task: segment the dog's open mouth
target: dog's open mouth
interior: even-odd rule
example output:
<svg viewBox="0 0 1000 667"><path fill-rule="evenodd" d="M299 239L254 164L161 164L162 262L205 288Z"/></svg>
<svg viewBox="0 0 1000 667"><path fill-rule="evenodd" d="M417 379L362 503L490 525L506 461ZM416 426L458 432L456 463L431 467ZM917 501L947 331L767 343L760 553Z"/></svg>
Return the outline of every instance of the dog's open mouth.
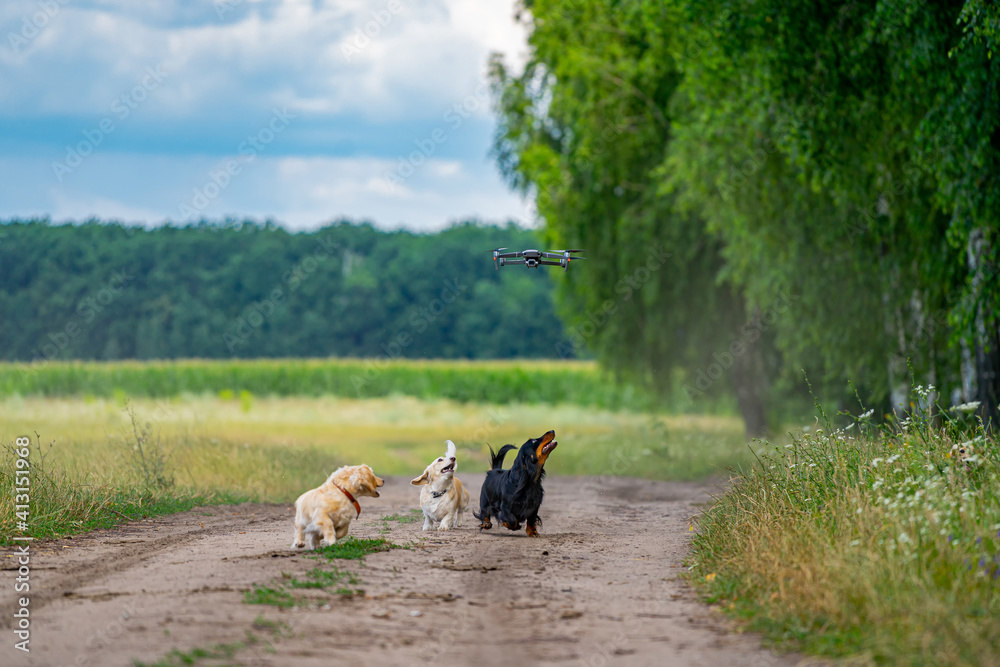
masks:
<svg viewBox="0 0 1000 667"><path fill-rule="evenodd" d="M555 431L551 430L537 440L538 444L535 454L537 458L537 463L540 469L544 465L551 451L555 449L558 443L555 440Z"/></svg>
<svg viewBox="0 0 1000 667"><path fill-rule="evenodd" d="M449 472L454 472L455 467L455 463L453 462L447 466L443 468L439 471L443 474Z"/></svg>

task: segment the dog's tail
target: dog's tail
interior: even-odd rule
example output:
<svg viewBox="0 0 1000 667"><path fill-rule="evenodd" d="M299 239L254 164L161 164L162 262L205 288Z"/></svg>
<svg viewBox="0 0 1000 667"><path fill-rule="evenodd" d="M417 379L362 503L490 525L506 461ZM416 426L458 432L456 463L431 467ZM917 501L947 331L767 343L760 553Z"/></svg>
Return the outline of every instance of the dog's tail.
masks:
<svg viewBox="0 0 1000 667"><path fill-rule="evenodd" d="M502 469L504 460L507 452L517 448L513 445L508 444L504 446L497 452L492 451L494 450L490 446L490 470L498 470Z"/></svg>

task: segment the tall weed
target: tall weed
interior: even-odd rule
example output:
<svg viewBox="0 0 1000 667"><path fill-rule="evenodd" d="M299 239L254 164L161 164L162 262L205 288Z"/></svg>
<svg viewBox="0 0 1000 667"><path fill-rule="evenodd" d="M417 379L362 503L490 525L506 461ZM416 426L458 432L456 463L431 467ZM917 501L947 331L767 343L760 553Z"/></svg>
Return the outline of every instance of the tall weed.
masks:
<svg viewBox="0 0 1000 667"><path fill-rule="evenodd" d="M814 428L792 436L789 444L770 448L753 466L735 477L731 490L699 518L691 564L694 577L708 596L775 640L828 655L856 654L863 661L922 664L1000 664L1000 469L1000 450L995 439L969 416L974 405L945 410L933 405L933 387L916 387L918 403L905 418L876 425L869 410L839 429L821 411Z"/></svg>

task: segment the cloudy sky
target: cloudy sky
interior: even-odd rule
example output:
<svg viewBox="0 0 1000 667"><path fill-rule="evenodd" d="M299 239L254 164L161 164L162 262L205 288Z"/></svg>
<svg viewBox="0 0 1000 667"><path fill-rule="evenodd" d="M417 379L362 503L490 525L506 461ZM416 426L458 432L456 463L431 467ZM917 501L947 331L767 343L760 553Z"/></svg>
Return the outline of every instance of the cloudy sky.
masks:
<svg viewBox="0 0 1000 667"><path fill-rule="evenodd" d="M0 218L48 216L57 221L94 217L150 224L236 217L272 218L294 229L312 228L339 216L371 220L385 228L435 229L465 217L533 223L531 206L507 190L488 154L494 127L485 72L489 52L501 51L511 63L524 62L524 29L513 21L513 0L7 0L0 7Z"/></svg>

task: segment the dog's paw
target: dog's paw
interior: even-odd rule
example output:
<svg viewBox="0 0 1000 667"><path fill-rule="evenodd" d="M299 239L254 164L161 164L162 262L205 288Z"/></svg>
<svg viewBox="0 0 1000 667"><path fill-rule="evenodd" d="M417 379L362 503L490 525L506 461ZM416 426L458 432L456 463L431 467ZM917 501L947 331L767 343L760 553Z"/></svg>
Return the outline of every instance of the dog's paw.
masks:
<svg viewBox="0 0 1000 667"><path fill-rule="evenodd" d="M508 522L502 522L502 525L510 530L515 531L520 529L520 523L516 522L512 524Z"/></svg>
<svg viewBox="0 0 1000 667"><path fill-rule="evenodd" d="M291 548L297 550L306 548L305 547L305 543L303 542L295 542L291 544Z"/></svg>
<svg viewBox="0 0 1000 667"><path fill-rule="evenodd" d="M481 523L480 530L490 530L492 527L492 523L488 520Z"/></svg>
<svg viewBox="0 0 1000 667"><path fill-rule="evenodd" d="M537 537L539 534L537 530L534 526L527 525L526 529L526 533L528 537Z"/></svg>

